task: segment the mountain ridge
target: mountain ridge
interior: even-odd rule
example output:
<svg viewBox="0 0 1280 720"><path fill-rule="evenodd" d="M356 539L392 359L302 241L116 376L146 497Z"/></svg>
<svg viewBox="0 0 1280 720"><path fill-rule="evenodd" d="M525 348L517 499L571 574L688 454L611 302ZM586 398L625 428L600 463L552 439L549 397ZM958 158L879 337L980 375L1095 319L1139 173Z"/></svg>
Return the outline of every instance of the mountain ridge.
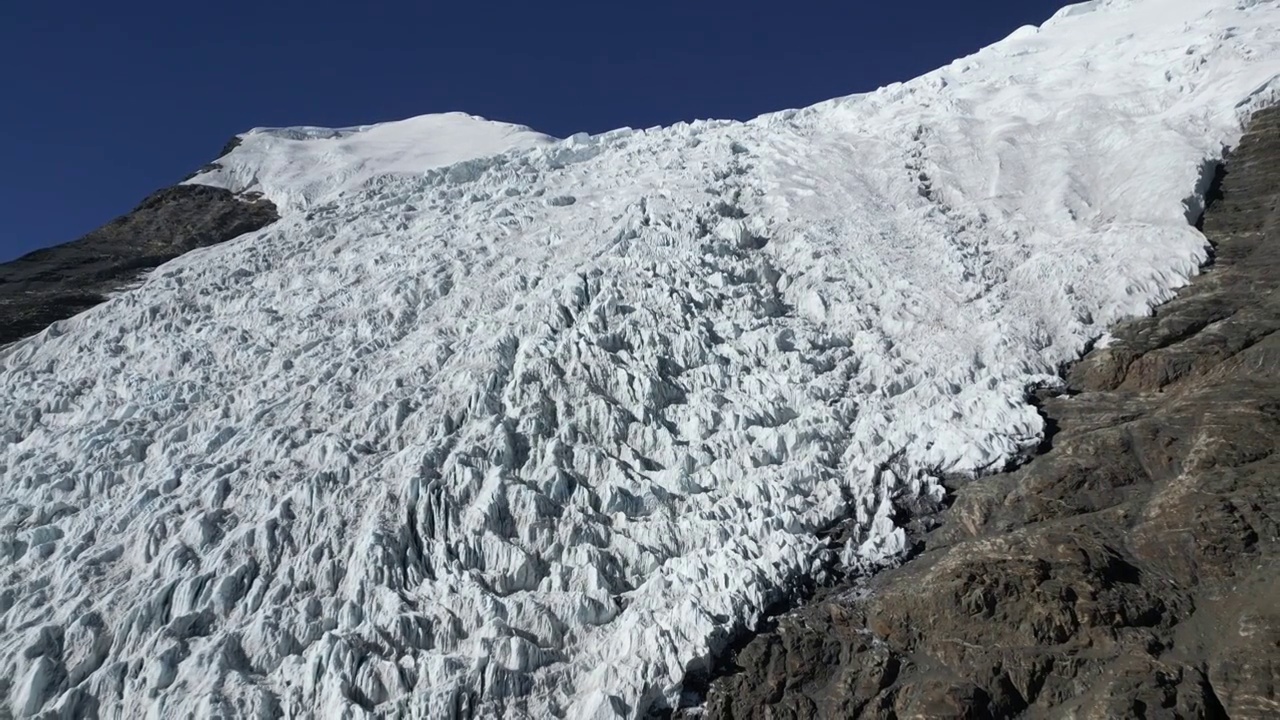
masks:
<svg viewBox="0 0 1280 720"><path fill-rule="evenodd" d="M265 228L166 262L134 289L0 352L1 401L17 410L0 428L6 486L0 498L0 551L12 568L0 578L0 661L12 712L462 716L634 716L680 704L686 678L802 579L892 562L907 545L894 502L941 496L940 474L988 474L1039 444L1045 426L1025 397L1114 323L1171 298L1207 259L1204 237L1185 223L1205 166L1238 138L1243 117L1276 93L1276 8L1263 4L1153 0L1094 4L909 83L744 123L706 122L525 145L430 167L389 168L358 154L334 174L324 157L267 154L275 169L258 173L246 137L211 172L278 205L280 218ZM817 533L841 521L858 526L857 542L835 547Z"/></svg>
<svg viewBox="0 0 1280 720"><path fill-rule="evenodd" d="M32 252L0 265L0 346L14 342L106 301L112 295L140 282L145 272L192 250L217 244L260 229L279 218L274 204L268 200L236 195L224 189L201 185L177 185L154 192L130 212L72 242Z"/></svg>

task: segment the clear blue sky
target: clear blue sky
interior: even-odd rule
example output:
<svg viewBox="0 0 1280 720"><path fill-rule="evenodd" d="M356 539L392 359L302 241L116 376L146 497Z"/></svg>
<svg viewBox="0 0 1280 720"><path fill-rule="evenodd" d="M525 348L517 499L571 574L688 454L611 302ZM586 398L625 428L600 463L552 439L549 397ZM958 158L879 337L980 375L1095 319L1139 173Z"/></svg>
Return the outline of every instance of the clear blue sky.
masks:
<svg viewBox="0 0 1280 720"><path fill-rule="evenodd" d="M1062 2L1055 0L992 0L988 2L777 2L696 0L636 2L348 2L275 0L200 2L137 0L14 1L0 10L0 62L5 76L0 111L1 173L0 260L72 239L127 211L151 191L173 183L212 158L230 136L255 126L363 124L452 109L527 125L556 136L711 117L740 119L862 91L918 75L1001 38L1020 25L1043 22Z"/></svg>

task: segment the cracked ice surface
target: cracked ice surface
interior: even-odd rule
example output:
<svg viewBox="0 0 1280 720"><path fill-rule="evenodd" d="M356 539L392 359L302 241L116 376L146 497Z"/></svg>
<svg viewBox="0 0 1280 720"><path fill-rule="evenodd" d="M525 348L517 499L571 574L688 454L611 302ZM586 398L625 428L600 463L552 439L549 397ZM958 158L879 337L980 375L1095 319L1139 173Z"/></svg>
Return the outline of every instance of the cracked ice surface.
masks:
<svg viewBox="0 0 1280 720"><path fill-rule="evenodd" d="M803 577L838 560L814 532L854 516L865 540L844 550L844 562L874 565L902 549L890 508L894 498L938 491L938 473L974 474L1002 466L1037 443L1042 422L1022 398L1117 320L1168 298L1205 260L1204 240L1192 227L1205 164L1236 139L1248 110L1276 98L1271 82L1280 70L1280 9L1275 2L1151 0L1086 4L913 82L745 123L709 122L554 141L526 130L456 114L340 131L256 131L200 181L269 194L284 210L275 226L163 265L139 288L0 352L0 559L0 686L12 715L195 716L632 716L678 702L682 679Z"/></svg>

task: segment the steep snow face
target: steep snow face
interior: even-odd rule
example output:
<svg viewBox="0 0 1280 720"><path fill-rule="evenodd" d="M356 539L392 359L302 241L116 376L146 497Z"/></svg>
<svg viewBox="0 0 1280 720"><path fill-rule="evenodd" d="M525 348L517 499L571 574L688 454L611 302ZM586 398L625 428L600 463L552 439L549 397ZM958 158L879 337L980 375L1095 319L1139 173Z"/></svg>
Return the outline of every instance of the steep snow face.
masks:
<svg viewBox="0 0 1280 720"><path fill-rule="evenodd" d="M1205 164L1235 140L1250 108L1273 100L1280 63L1280 8L1275 2L1152 0L1090 3L913 82L745 123L712 122L554 142L525 137L495 156L414 135L392 152L370 130L253 132L214 176L235 189L259 188L285 207L279 223L244 239L191 254L160 268L140 287L0 354L0 468L0 683L13 714L97 712L107 717L184 716L627 717L680 702L683 679L803 576L890 560L903 544L891 518L894 500L939 491L935 476L996 469L1037 443L1042 423L1022 398L1116 320L1168 298L1205 260L1204 239L1190 227ZM846 517L857 525L859 541L834 549L815 534Z"/></svg>
<svg viewBox="0 0 1280 720"><path fill-rule="evenodd" d="M550 143L555 139L522 126L490 121L460 112L422 116L394 122L338 129L312 127L258 128L239 136L239 144L210 168L190 178L187 183L210 185L238 192L262 192L280 208L301 209L332 196L353 191L375 176L418 173L478 158Z"/></svg>

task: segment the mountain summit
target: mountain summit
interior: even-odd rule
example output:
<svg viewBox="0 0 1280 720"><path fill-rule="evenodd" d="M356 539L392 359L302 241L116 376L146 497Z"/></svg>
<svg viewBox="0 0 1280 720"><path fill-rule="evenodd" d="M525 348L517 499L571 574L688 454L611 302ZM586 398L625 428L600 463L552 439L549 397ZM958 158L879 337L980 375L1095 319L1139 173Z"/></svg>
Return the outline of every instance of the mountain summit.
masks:
<svg viewBox="0 0 1280 720"><path fill-rule="evenodd" d="M480 158L552 143L555 139L521 126L495 122L461 112L421 116L394 122L338 129L307 127L279 128L257 128L237 137L223 157L187 180L184 184L210 185L239 193L260 192L287 209L302 209L339 193L356 191L374 177L418 174Z"/></svg>
<svg viewBox="0 0 1280 720"><path fill-rule="evenodd" d="M894 562L906 544L895 508L914 499L942 497L941 479L1000 471L1035 450L1045 431L1027 389L1060 383L1059 371L1123 318L1146 313L1188 282L1207 258L1205 238L1193 227L1218 162L1254 109L1275 102L1280 85L1280 5L1259 0L1104 0L1067 7L1051 20L911 82L741 123L716 121L554 140L524 128L453 114L345 129L256 129L187 182L270 200L280 219L234 240L188 252L104 303L0 350L0 609L0 683L13 716L634 717L679 706L687 679L805 582Z"/></svg>

